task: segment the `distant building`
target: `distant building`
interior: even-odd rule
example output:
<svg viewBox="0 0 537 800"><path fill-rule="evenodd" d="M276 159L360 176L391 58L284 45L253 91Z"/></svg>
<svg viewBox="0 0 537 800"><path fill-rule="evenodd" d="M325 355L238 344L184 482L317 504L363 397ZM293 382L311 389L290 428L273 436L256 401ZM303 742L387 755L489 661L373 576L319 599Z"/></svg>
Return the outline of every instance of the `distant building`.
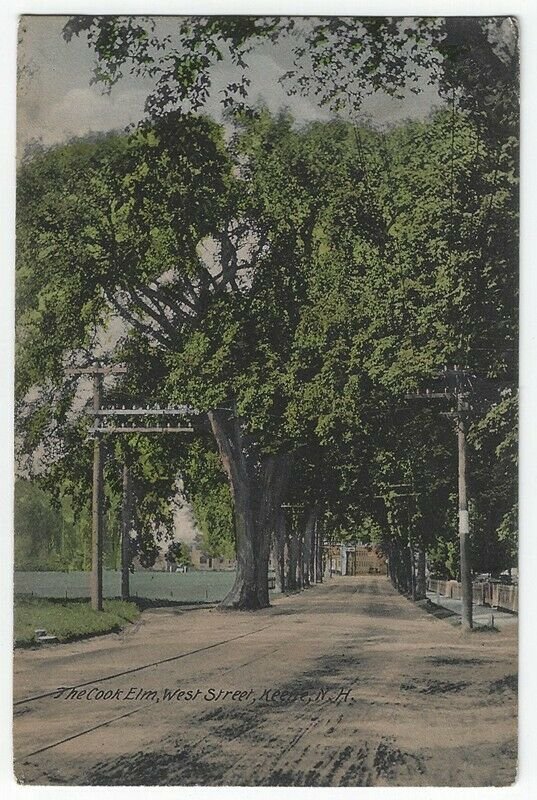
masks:
<svg viewBox="0 0 537 800"><path fill-rule="evenodd" d="M137 557L132 560L136 571L181 572L188 572L192 570L209 571L232 571L236 569L236 560L222 557L211 557L204 551L199 546L196 542L183 545L187 547L189 551L190 563L186 566L179 565L166 559L166 554L169 543L167 542L160 546L158 554L154 563L151 567L143 567Z"/></svg>
<svg viewBox="0 0 537 800"><path fill-rule="evenodd" d="M385 557L379 554L374 546L358 543L354 545L346 545L345 562L346 569L344 574L349 575L378 574L386 574L386 561Z"/></svg>
<svg viewBox="0 0 537 800"><path fill-rule="evenodd" d="M350 544L325 544L323 550L324 572L330 574L349 575L386 574L386 562L385 557L379 554L374 546L360 542Z"/></svg>
<svg viewBox="0 0 537 800"><path fill-rule="evenodd" d="M214 557L210 556L205 552L195 542L190 545L190 558L191 564L190 569L205 571L231 571L236 569L236 560L222 557Z"/></svg>

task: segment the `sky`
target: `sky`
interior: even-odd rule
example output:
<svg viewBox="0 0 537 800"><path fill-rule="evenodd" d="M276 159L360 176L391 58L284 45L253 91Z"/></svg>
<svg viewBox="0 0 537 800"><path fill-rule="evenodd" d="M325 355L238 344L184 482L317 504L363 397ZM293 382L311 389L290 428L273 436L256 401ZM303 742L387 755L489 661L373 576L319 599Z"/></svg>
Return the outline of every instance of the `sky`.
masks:
<svg viewBox="0 0 537 800"><path fill-rule="evenodd" d="M142 119L145 98L152 86L151 81L127 75L112 90L110 95L103 94L102 86L90 85L93 66L93 55L84 36L74 37L68 44L62 37L62 29L68 17L47 15L43 16L22 16L19 28L18 137L19 154L29 141L38 140L47 145L58 143L72 137L94 132L123 128ZM249 54L250 99L262 99L272 112L287 106L298 122L327 119L331 115L312 99L288 95L277 80L291 65L291 57L288 45L281 41L277 44L265 43ZM397 100L379 92L364 100L363 113L378 125L395 123L404 119L425 117L441 102L435 88L424 83L421 94L408 93L404 100ZM223 62L213 74L215 88L204 111L220 120L221 114L217 91L235 74L231 65ZM172 32L178 18L168 17L159 21L163 30Z"/></svg>

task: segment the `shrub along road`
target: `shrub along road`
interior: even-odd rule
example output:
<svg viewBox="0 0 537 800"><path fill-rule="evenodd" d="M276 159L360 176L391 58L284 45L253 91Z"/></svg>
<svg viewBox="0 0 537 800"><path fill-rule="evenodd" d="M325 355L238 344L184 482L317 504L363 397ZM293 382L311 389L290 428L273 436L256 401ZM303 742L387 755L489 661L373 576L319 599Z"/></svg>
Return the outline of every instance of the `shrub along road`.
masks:
<svg viewBox="0 0 537 800"><path fill-rule="evenodd" d="M173 608L150 610L125 631L96 639L15 653L15 771L20 782L57 784L354 785L463 785L508 784L515 779L516 762L516 625L497 632L478 631L466 633L398 596L385 577L336 578L300 594L277 599L271 608L255 613L221 612L212 608L189 611Z"/></svg>

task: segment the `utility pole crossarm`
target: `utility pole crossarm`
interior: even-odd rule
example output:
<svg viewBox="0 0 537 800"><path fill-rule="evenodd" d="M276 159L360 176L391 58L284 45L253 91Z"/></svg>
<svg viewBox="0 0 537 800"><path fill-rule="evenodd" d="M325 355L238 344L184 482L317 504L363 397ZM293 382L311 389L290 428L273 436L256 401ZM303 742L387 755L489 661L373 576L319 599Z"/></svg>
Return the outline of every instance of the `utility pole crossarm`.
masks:
<svg viewBox="0 0 537 800"><path fill-rule="evenodd" d="M386 495L373 495L374 499L381 499L386 500L389 496L390 498L411 497L415 497L420 496L424 493L420 492L411 492L407 493L395 493L390 495L384 494Z"/></svg>
<svg viewBox="0 0 537 800"><path fill-rule="evenodd" d="M154 409L150 408L113 408L103 408L96 412L89 412L98 416L145 416L149 417L154 416L177 416L198 415L197 411L186 407L182 408L158 408Z"/></svg>
<svg viewBox="0 0 537 800"><path fill-rule="evenodd" d="M453 394L446 390L445 392L431 392L421 393L405 394L405 399L452 399Z"/></svg>
<svg viewBox="0 0 537 800"><path fill-rule="evenodd" d="M194 428L188 426L176 427L156 426L152 427L148 426L98 426L91 429L91 433L102 433L106 434L113 433L167 433L186 432L190 433L194 432Z"/></svg>

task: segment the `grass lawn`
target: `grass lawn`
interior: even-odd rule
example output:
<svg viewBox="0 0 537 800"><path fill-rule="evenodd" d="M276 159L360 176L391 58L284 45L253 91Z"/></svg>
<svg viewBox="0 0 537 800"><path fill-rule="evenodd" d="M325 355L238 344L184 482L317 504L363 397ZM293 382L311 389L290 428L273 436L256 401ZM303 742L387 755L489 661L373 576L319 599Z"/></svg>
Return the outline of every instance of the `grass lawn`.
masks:
<svg viewBox="0 0 537 800"><path fill-rule="evenodd" d="M46 599L34 597L16 596L15 600L14 613L14 642L16 647L27 646L35 642L35 630L39 628L46 629L47 633L56 636L60 641L64 642L108 632L117 632L140 616L140 611L135 603L118 600L103 600L103 612L96 612L91 607L88 599L74 600Z"/></svg>

